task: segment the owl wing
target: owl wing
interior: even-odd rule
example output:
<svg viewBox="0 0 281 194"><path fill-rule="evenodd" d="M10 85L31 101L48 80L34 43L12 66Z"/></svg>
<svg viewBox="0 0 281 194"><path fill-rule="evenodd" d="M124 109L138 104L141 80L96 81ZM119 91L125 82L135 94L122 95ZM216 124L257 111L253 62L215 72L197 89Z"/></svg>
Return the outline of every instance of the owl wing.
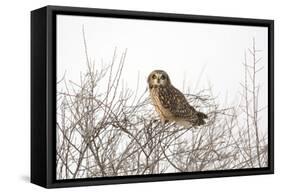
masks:
<svg viewBox="0 0 281 194"><path fill-rule="evenodd" d="M183 117L191 119L194 118L195 120L197 112L187 101L185 97L179 90L172 86L168 86L170 87L162 88L159 91L159 96L160 102L164 108L168 109L174 116L179 117Z"/></svg>

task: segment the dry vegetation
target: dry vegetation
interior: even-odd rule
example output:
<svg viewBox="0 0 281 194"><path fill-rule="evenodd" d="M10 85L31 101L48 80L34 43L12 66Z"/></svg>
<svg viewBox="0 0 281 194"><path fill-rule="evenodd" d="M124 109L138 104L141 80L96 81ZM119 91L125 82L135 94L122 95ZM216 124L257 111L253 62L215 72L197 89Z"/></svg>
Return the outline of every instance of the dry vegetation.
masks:
<svg viewBox="0 0 281 194"><path fill-rule="evenodd" d="M125 87L121 82L121 77L126 57L126 50L117 61L117 51L113 55L111 63L97 70L95 63L90 61L88 54L86 40L83 32L86 60L87 58L87 71L82 75L79 83L68 81L64 77L56 84L62 84L64 89L57 92L57 179L85 178L90 177L136 175L176 172L183 172L263 167L267 166L267 135L260 132L268 130L259 128L260 111L267 111L266 107L262 109L258 105L259 87L256 78L257 73L263 69L258 67L260 59L257 58L258 52L253 41L253 47L245 53L244 70L245 78L241 84L241 103L231 107L221 107L213 96L210 88L191 94L185 94L192 105L200 107L207 113L209 118L207 124L199 128L184 128L171 124L162 125L150 103L147 90L140 94L137 87L133 90ZM98 87L101 82L107 83L107 87L102 90ZM252 59L247 61L246 56Z"/></svg>

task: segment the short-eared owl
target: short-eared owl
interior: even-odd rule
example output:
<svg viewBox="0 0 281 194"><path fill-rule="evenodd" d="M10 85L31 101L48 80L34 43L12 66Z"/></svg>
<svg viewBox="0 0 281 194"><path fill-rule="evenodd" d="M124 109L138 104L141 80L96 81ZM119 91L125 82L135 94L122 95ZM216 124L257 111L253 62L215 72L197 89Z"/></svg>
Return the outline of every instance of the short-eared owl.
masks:
<svg viewBox="0 0 281 194"><path fill-rule="evenodd" d="M161 70L153 70L148 77L148 81L150 94L153 104L160 117L162 123L170 122L174 122L179 125L186 127L197 126L205 124L204 118L205 120L207 117L204 113L196 111L187 101L184 95L176 88L172 85L170 79L168 75L165 71Z"/></svg>

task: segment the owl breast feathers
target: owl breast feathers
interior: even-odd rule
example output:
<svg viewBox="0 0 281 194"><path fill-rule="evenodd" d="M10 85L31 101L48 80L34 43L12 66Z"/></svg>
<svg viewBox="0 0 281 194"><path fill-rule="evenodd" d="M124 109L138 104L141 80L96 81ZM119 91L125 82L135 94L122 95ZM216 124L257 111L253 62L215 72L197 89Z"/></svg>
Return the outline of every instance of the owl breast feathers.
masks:
<svg viewBox="0 0 281 194"><path fill-rule="evenodd" d="M208 117L204 113L196 111L187 101L184 95L169 82L170 83L162 84L157 84L155 85L151 84L149 88L152 101L155 108L161 119L162 123L169 122L174 122L179 125L186 127L192 127L199 126L205 124L204 118L205 119Z"/></svg>

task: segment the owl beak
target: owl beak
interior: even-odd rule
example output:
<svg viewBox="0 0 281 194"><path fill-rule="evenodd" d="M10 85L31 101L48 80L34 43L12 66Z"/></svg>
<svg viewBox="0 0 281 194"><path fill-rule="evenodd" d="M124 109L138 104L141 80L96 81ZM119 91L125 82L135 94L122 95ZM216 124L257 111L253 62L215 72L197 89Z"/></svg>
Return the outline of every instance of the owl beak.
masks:
<svg viewBox="0 0 281 194"><path fill-rule="evenodd" d="M157 84L159 84L160 83L160 79L158 78L157 80Z"/></svg>

